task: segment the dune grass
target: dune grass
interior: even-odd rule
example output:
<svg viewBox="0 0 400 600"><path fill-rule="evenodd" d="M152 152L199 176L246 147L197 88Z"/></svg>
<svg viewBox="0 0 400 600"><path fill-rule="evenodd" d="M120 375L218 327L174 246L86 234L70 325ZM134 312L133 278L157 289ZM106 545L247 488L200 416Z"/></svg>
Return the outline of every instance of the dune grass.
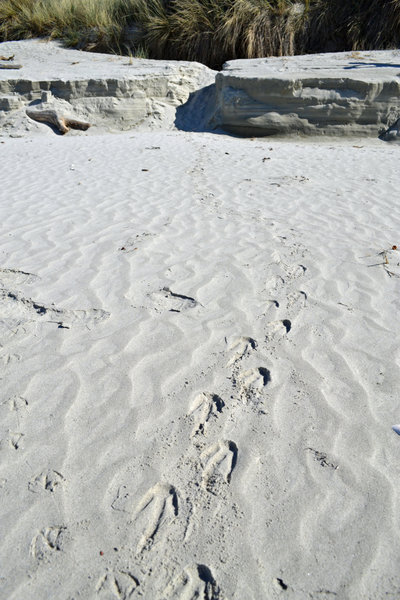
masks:
<svg viewBox="0 0 400 600"><path fill-rule="evenodd" d="M328 47L334 50L361 50L395 48L399 46L400 40L400 0L316 0L310 13L310 20L308 30L309 37L307 46L310 51L316 50L321 51Z"/></svg>
<svg viewBox="0 0 400 600"><path fill-rule="evenodd" d="M80 46L88 49L109 51L118 50L118 45L121 39L126 17L125 4L124 0L0 0L0 39L4 40L19 39L41 36L63 39L68 45Z"/></svg>
<svg viewBox="0 0 400 600"><path fill-rule="evenodd" d="M235 58L253 58L274 55L300 54L305 52L394 48L400 44L400 0L0 0L0 41L40 36L61 39L68 45L88 50L121 53L167 59L196 60L219 69L224 61Z"/></svg>

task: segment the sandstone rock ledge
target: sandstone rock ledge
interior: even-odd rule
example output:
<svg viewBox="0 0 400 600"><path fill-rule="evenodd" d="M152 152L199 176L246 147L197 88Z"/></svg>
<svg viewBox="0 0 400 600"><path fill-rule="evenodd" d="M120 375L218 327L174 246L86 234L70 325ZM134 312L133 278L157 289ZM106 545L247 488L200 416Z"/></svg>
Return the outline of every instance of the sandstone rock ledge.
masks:
<svg viewBox="0 0 400 600"><path fill-rule="evenodd" d="M91 123L89 135L100 131L114 132L135 129L176 128L191 131L220 130L244 136L295 135L376 136L386 131L384 138L400 140L400 50L342 53L231 61L218 73L201 64L193 62L146 60L114 55L85 52L64 48L59 42L36 40L0 43L0 55L16 57L0 70L0 135L53 134L49 126L35 121L26 114L32 111L54 111L61 117Z"/></svg>
<svg viewBox="0 0 400 600"><path fill-rule="evenodd" d="M90 122L94 126L91 130L121 131L139 127L150 128L173 128L177 108L185 104L191 95L215 82L215 72L196 62L146 60L113 55L86 52L63 48L59 42L36 40L0 43L0 55L15 56L15 62L21 64L22 68L15 70L8 68L0 71L0 132L6 135L18 135L35 131L52 133L46 125L36 123L26 116L26 109L54 109L66 116Z"/></svg>
<svg viewBox="0 0 400 600"><path fill-rule="evenodd" d="M367 135L377 136L381 131L393 125L400 118L400 51L374 51L370 52L339 53L247 60L236 60L225 63L223 71L216 75L216 89L218 108L218 120L221 127L227 131L245 136L282 134Z"/></svg>

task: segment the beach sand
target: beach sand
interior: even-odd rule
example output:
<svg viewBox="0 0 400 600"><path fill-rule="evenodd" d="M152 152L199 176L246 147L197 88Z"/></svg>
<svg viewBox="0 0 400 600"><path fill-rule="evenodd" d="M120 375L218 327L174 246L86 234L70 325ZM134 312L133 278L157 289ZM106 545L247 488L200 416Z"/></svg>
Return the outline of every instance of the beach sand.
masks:
<svg viewBox="0 0 400 600"><path fill-rule="evenodd" d="M2 183L0 190L1 414L0 480L1 504L1 599L112 599L116 598L237 600L358 598L375 600L400 596L399 494L398 490L400 437L391 428L398 422L400 253L391 246L400 245L398 199L398 147L375 140L319 141L233 138L225 135L163 131L91 136L3 138L0 144Z"/></svg>
<svg viewBox="0 0 400 600"><path fill-rule="evenodd" d="M238 138L221 133L177 131L174 126L201 128L213 114L212 72L199 65L135 62L119 56L88 55L32 41L3 45L10 55L15 48L23 68L1 72L0 203L0 600L126 600L131 597L152 600L380 600L400 597L399 482L400 472L399 336L400 278L399 147L376 137L359 138ZM54 106L93 123L89 131L58 136L47 125L27 119L27 103L34 108ZM354 97L333 92L357 112ZM359 103L374 117L369 97ZM63 78L64 67L77 73ZM249 107L238 103L237 114Z"/></svg>

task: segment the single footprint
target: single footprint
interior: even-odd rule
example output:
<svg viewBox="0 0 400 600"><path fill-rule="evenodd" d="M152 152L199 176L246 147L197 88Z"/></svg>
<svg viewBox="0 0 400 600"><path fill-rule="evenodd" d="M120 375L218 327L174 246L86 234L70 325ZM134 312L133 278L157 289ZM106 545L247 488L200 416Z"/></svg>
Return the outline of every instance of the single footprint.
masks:
<svg viewBox="0 0 400 600"><path fill-rule="evenodd" d="M4 426L6 422L12 422L12 426L20 429L21 426L20 421L20 416L22 417L24 413L28 407L28 401L24 398L20 396L14 396L4 401L0 404L0 409L1 420ZM7 410L7 405L9 409L8 414L4 414L4 419L2 414Z"/></svg>
<svg viewBox="0 0 400 600"><path fill-rule="evenodd" d="M5 352L7 353L2 354L1 352L0 356L0 360L3 365L7 366L17 362L21 360L21 356L15 353L10 353L12 354ZM2 348L1 344L0 346L0 350Z"/></svg>
<svg viewBox="0 0 400 600"><path fill-rule="evenodd" d="M252 400L258 400L260 393L263 389L271 380L271 375L269 370L260 366L259 368L253 368L239 373L238 377L238 381L240 385L240 395L243 402L247 403Z"/></svg>
<svg viewBox="0 0 400 600"><path fill-rule="evenodd" d="M195 425L190 436L193 437L198 434L204 434L209 420L213 417L217 417L218 414L221 413L224 406L224 402L218 395L210 393L200 393L194 398L189 415L194 415Z"/></svg>
<svg viewBox="0 0 400 600"><path fill-rule="evenodd" d="M272 274L268 280L265 285L266 289L270 292L276 292L280 290L284 287L285 283L285 279L280 275L275 273L276 274Z"/></svg>
<svg viewBox="0 0 400 600"><path fill-rule="evenodd" d="M303 276L307 270L305 266L296 264L289 265L285 263L279 258L276 257L276 262L270 265L270 269L272 272L268 280L265 285L266 289L270 292L276 292L283 289L290 282Z"/></svg>
<svg viewBox="0 0 400 600"><path fill-rule="evenodd" d="M180 575L172 582L166 588L163 595L162 600L222 600L219 588L213 576L211 571L207 566L200 564L186 567Z"/></svg>
<svg viewBox="0 0 400 600"><path fill-rule="evenodd" d="M230 484L232 473L236 465L238 450L236 445L233 441L227 440L220 440L207 448L202 453L200 457L203 468L202 479L202 485L206 490L214 493L217 487L223 483Z"/></svg>
<svg viewBox="0 0 400 600"><path fill-rule="evenodd" d="M135 590L140 586L139 581L133 574L128 571L116 571L107 573L99 579L96 588L96 592L102 597L109 599L110 597L114 597L119 600L126 600L130 598Z"/></svg>
<svg viewBox="0 0 400 600"><path fill-rule="evenodd" d="M170 288L164 287L159 291L153 292L150 296L157 306L154 308L157 310L168 310L171 312L182 312L194 308L200 304L192 297L173 292Z"/></svg>
<svg viewBox="0 0 400 600"><path fill-rule="evenodd" d="M41 560L51 553L61 551L63 548L66 531L66 527L62 526L60 527L48 527L44 529L33 538L30 550L32 556L37 559Z"/></svg>
<svg viewBox="0 0 400 600"><path fill-rule="evenodd" d="M133 236L127 239L123 245L118 250L122 252L129 253L138 250L139 245L147 238L151 238L156 236L156 234L148 232L144 232Z"/></svg>
<svg viewBox="0 0 400 600"><path fill-rule="evenodd" d="M0 268L0 284L4 286L5 284L12 285L16 285L29 284L40 278L37 275L19 270L8 268Z"/></svg>
<svg viewBox="0 0 400 600"><path fill-rule="evenodd" d="M16 450L17 450L22 447L21 446L23 439L25 436L23 433L19 432L10 432L9 435L9 442L12 447Z"/></svg>
<svg viewBox="0 0 400 600"><path fill-rule="evenodd" d="M304 308L307 304L307 295L305 292L300 290L301 291L296 291L289 294L286 299L286 308L289 308L294 305L302 305Z"/></svg>
<svg viewBox="0 0 400 600"><path fill-rule="evenodd" d="M44 471L35 477L29 482L28 487L29 491L35 493L39 493L44 490L45 491L54 492L56 487L64 483L65 479L62 474L54 470L48 469L50 470Z"/></svg>
<svg viewBox="0 0 400 600"><path fill-rule="evenodd" d="M283 337L287 335L291 329L291 321L286 319L284 320L280 320L269 322L266 327L267 327L267 331L266 336L267 341L271 341L272 339L277 338Z"/></svg>
<svg viewBox="0 0 400 600"><path fill-rule="evenodd" d="M293 264L289 265L285 263L282 262L281 265L285 273L287 280L293 280L303 276L306 273L307 269L306 267L300 264Z"/></svg>
<svg viewBox="0 0 400 600"><path fill-rule="evenodd" d="M234 364L248 354L253 350L257 348L257 342L253 338L249 337L240 336L233 339L228 348L233 354L227 364L227 367L233 366Z"/></svg>
<svg viewBox="0 0 400 600"><path fill-rule="evenodd" d="M145 495L139 503L133 515L133 522L144 519L145 523L144 530L138 543L136 551L141 552L145 549L149 549L152 545L155 537L159 530L170 524L178 514L178 498L176 490L172 485L165 483L156 483Z"/></svg>
<svg viewBox="0 0 400 600"><path fill-rule="evenodd" d="M128 489L126 485L120 485L117 491L117 493L113 501L112 500L111 508L116 511L126 512L128 503L130 496Z"/></svg>
<svg viewBox="0 0 400 600"><path fill-rule="evenodd" d="M327 454L323 452L321 452L309 447L309 448L306 449L312 454L314 459L321 467L326 468L326 467L335 470L339 469L338 464L337 464L333 462L329 459Z"/></svg>
<svg viewBox="0 0 400 600"><path fill-rule="evenodd" d="M14 396L5 401L8 403L10 410L18 412L24 409L26 409L29 403L26 399L20 396Z"/></svg>
<svg viewBox="0 0 400 600"><path fill-rule="evenodd" d="M68 328L72 324L87 326L91 326L109 317L109 313L101 309L84 309L80 310L58 309L54 305L46 306L31 299L23 297L20 293L5 289L0 289L0 307L3 318L8 319L17 320L20 322L39 321L41 320L57 324L61 328Z"/></svg>

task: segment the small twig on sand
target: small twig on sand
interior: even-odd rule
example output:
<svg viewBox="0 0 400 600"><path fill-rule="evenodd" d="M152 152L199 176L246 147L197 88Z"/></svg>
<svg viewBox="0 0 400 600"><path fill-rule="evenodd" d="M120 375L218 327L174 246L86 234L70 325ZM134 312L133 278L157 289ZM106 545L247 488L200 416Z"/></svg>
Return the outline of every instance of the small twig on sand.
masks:
<svg viewBox="0 0 400 600"><path fill-rule="evenodd" d="M396 245L394 245L388 250L384 250L378 253L377 252L377 256L381 256L383 260L383 262L377 263L370 265L367 267L383 266L387 274L391 277L395 277L400 278L400 273L397 273L393 271L388 268L390 264L388 254L390 252L397 251L398 249ZM400 266L400 265L399 261L398 264L393 266ZM372 255L367 255L370 256Z"/></svg>

